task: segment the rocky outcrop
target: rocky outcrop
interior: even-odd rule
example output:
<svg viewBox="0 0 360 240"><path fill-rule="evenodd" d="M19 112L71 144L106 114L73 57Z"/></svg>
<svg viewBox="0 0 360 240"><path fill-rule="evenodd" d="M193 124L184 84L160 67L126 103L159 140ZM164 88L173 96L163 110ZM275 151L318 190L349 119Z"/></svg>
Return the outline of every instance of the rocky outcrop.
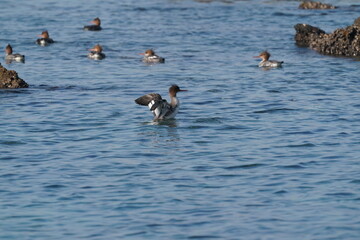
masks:
<svg viewBox="0 0 360 240"><path fill-rule="evenodd" d="M0 89L3 88L26 88L29 86L23 79L19 78L17 72L13 70L8 70L2 66L0 64Z"/></svg>
<svg viewBox="0 0 360 240"><path fill-rule="evenodd" d="M355 20L353 24L353 26L355 26L360 27L360 17L356 19Z"/></svg>
<svg viewBox="0 0 360 240"><path fill-rule="evenodd" d="M332 55L345 56L360 56L360 18L355 20L353 25L343 28L335 30L333 33L327 34L322 30L316 27L310 25L304 24L296 24L294 27L296 31L295 37L296 45L304 47L308 47L319 52L319 53Z"/></svg>
<svg viewBox="0 0 360 240"><path fill-rule="evenodd" d="M307 1L303 1L305 2L300 3L299 8L302 9L335 9L336 7L330 4L326 4L319 2Z"/></svg>
<svg viewBox="0 0 360 240"><path fill-rule="evenodd" d="M325 31L321 30L320 28L314 27L310 25L304 24L296 24L294 27L296 31L295 38L296 44L299 46L305 47L309 47L312 42L316 39L325 34Z"/></svg>

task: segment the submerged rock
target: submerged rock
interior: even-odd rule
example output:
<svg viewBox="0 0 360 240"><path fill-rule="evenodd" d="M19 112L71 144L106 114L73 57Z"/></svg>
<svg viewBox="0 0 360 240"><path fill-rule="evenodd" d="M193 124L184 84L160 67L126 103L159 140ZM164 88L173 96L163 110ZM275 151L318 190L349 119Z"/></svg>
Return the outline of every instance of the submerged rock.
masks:
<svg viewBox="0 0 360 240"><path fill-rule="evenodd" d="M326 4L319 2L307 1L303 1L305 2L300 3L299 8L302 9L335 9L336 7L330 4Z"/></svg>
<svg viewBox="0 0 360 240"><path fill-rule="evenodd" d="M26 88L29 86L23 79L19 78L17 72L13 70L8 70L2 66L0 64L0 89L3 88Z"/></svg>
<svg viewBox="0 0 360 240"><path fill-rule="evenodd" d="M316 27L310 25L304 24L296 24L294 27L296 31L295 37L296 45L304 47L308 47L319 52L319 53L332 55L345 56L360 56L360 18L355 20L353 25L343 28L336 29L333 33L326 34L323 30Z"/></svg>

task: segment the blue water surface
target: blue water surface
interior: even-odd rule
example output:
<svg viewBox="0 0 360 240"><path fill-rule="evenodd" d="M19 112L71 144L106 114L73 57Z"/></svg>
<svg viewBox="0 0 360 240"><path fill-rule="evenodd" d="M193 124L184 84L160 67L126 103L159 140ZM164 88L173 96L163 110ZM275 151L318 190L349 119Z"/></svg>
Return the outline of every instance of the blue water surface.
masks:
<svg viewBox="0 0 360 240"><path fill-rule="evenodd" d="M360 4L357 0L327 1L340 7L334 10L298 10L299 1L266 0L238 1L145 0L101 1L44 0L26 1L2 0L0 14L0 49L10 43L15 51L26 56L25 64L18 63L6 64L3 58L0 63L7 68L15 70L31 87L27 89L0 90L0 239L8 240L119 239L194 239L299 240L360 239L360 75L358 59L321 55L310 49L297 47L294 43L294 24L307 23L321 28L328 32L350 25L359 16ZM135 104L134 99L149 92L158 92L165 97L171 83L190 91L178 93L182 108L174 121L153 122L149 109ZM251 58L268 49L274 59L285 61L283 68L266 71L257 67L258 59ZM166 60L165 64L149 65L142 63L140 53L151 47ZM102 61L93 61L86 57L88 50L98 43L102 45L107 58ZM40 33L47 29L56 43L47 47L40 47L34 43ZM103 32L90 32L81 30L96 16L102 19Z"/></svg>

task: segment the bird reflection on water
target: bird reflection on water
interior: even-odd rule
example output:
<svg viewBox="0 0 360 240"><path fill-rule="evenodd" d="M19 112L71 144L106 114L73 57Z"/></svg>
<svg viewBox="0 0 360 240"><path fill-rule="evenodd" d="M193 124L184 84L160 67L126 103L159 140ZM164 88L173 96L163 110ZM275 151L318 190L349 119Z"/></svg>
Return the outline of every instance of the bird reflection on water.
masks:
<svg viewBox="0 0 360 240"><path fill-rule="evenodd" d="M145 126L147 125L149 127L142 128L142 132L138 134L141 138L145 138L144 137L148 140L156 147L162 146L162 148L175 149L177 149L178 145L178 143L181 139L179 134L178 133L177 129L178 125L177 121L174 119L168 119L170 120L165 120L146 122L145 122L141 124Z"/></svg>
<svg viewBox="0 0 360 240"><path fill-rule="evenodd" d="M178 125L176 119L169 119L165 120L158 120L149 122L145 122L144 125L154 125L163 126L167 126L171 128L177 127Z"/></svg>

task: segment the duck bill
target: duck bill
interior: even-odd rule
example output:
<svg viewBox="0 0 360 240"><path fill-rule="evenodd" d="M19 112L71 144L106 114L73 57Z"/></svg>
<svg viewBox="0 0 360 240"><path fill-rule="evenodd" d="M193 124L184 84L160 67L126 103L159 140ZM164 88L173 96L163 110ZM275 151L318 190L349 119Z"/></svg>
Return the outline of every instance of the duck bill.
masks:
<svg viewBox="0 0 360 240"><path fill-rule="evenodd" d="M139 55L145 55L145 53L139 53Z"/></svg>
<svg viewBox="0 0 360 240"><path fill-rule="evenodd" d="M97 50L93 48L91 49L88 50L94 52Z"/></svg>
<svg viewBox="0 0 360 240"><path fill-rule="evenodd" d="M181 91L187 91L189 90L180 89L182 90L178 90Z"/></svg>
<svg viewBox="0 0 360 240"><path fill-rule="evenodd" d="M253 56L253 58L260 58L260 56Z"/></svg>

